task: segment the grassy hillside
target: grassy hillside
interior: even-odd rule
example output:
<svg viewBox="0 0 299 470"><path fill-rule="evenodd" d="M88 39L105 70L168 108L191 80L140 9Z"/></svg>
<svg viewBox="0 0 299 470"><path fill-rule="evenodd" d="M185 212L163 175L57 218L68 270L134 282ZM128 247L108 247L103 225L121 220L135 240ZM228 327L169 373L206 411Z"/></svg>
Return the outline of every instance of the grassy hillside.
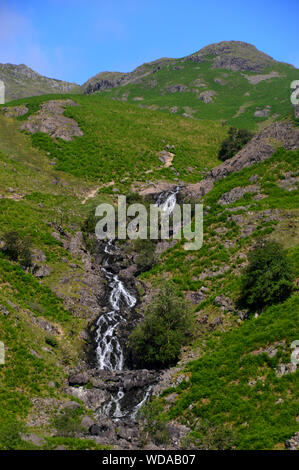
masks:
<svg viewBox="0 0 299 470"><path fill-rule="evenodd" d="M135 103L137 106L180 114L190 118L217 120L222 120L233 126L250 129L256 129L272 120L287 114L290 108L290 83L298 78L298 70L287 64L278 62L258 51L252 46L240 42L238 47L231 42L209 46L190 56L180 59L168 59L161 62L158 67L154 67L150 64L144 64L142 73L137 73L138 69L117 85L111 79L111 89L103 87L96 92L107 96L111 99ZM212 92L212 96L207 98L207 102L203 101L205 92ZM264 111L264 115L254 114L259 111ZM224 50L228 47L228 53Z"/></svg>
<svg viewBox="0 0 299 470"><path fill-rule="evenodd" d="M91 187L88 183L57 170L44 152L32 146L31 137L19 131L20 122L0 115L0 240L6 232L17 231L21 236L30 235L32 243L32 250L40 252L45 256L45 262L51 273L41 280L21 268L17 262L13 262L1 252L0 263L0 339L5 345L5 365L0 365L0 393L2 405L0 411L0 449L20 448L33 449L43 447L50 449L62 445L66 448L101 448L91 441L53 434L53 420L57 412L71 398L63 392L68 368L76 366L84 356L84 343L80 336L87 323L86 310L76 316L64 305L63 298L56 293L62 278L66 280L60 290L68 295L69 299L78 299L78 291L82 288L85 274L81 258L71 253L52 235L60 224L70 235L79 229L90 208L88 204L82 205L82 200ZM20 439L24 431L46 438L38 445ZM80 429L81 417L88 412L83 408L70 416L76 429Z"/></svg>
<svg viewBox="0 0 299 470"><path fill-rule="evenodd" d="M235 104L230 103L231 93L227 93L217 120L210 114L206 119L195 120L139 108L132 104L108 99L99 95L71 95L78 106L67 107L65 115L77 121L84 135L67 142L42 133L30 134L19 130L30 115L35 115L44 101L69 98L70 95L50 95L10 102L8 106L27 105L28 113L18 118L8 117L0 110L0 241L6 232L17 231L21 236L30 235L33 250L41 252L49 273L40 279L0 252L0 340L5 343L6 363L0 366L0 397L5 406L0 407L0 449L21 448L102 448L81 429L81 419L92 412L83 406L67 413L56 421L68 400L80 402L65 393L68 373L83 362L85 349L84 330L91 316L90 310L81 304L83 288L88 290L84 253L70 250L58 234L61 228L71 238L79 230L93 207L101 201L114 200L113 189L127 194L135 181L149 182L157 180L198 182L210 168L218 165L217 152L228 127L218 122L222 113L232 114ZM173 373L176 379L157 401L158 417L153 404L155 419L185 423L191 430L186 446L195 445L199 447L282 448L285 439L291 437L298 428L297 388L298 372L277 377L275 367L290 360L290 343L298 337L298 288L285 303L269 308L257 318L242 319L237 308L223 309L218 297L224 294L234 304L240 289L240 274L247 261L247 255L257 237L261 235L284 243L298 280L299 272L298 208L299 204L298 174L299 152L279 149L271 159L219 181L205 199L204 244L200 251L185 252L180 242L162 254L154 268L140 276L145 288L153 292L167 279L172 279L188 300L204 286L205 297L190 304L197 319L192 345L182 351L182 360ZM254 183L260 187L225 207L218 202L221 196L236 187ZM172 165L167 169L159 159L160 151L169 150L174 154ZM20 439L26 431L44 439L38 444ZM184 67L204 66L212 74L207 64L184 62ZM266 353L270 345L278 350L272 358ZM289 110L289 104L281 99L281 113ZM96 188L93 198L82 204L86 196ZM183 375L184 380L177 386L176 378ZM83 431L80 438L73 437L75 431ZM252 127L250 117L242 123ZM163 68L155 73L164 75Z"/></svg>
<svg viewBox="0 0 299 470"><path fill-rule="evenodd" d="M291 190L287 183L289 174L298 175L299 152L280 149L271 159L235 174L216 184L214 188L205 198L204 205L209 208L204 220L204 245L199 251L187 252L179 245L169 249L162 257L161 262L149 272L142 275L144 281L156 288L165 278L173 280L189 299L198 292L205 293L204 298L191 304L197 319L197 324L192 346L183 352L180 365L172 371L172 385L150 406L157 423L173 420L187 425L191 430L185 445L194 445L198 448L283 449L285 440L298 431L298 371L278 377L276 373L278 365L290 363L291 343L298 338L299 299L297 287L291 297L283 303L270 307L259 316L244 319L236 304L240 289L240 274L246 265L248 253L259 236L281 242L286 249L298 283L299 271L299 229L298 222L299 192L298 183ZM253 176L260 186L260 190L246 194L233 203L224 206L217 203L221 196L236 187L245 187L251 184ZM193 356L200 358L189 362ZM221 295L226 297L223 303Z"/></svg>
<svg viewBox="0 0 299 470"><path fill-rule="evenodd" d="M130 104L113 102L97 95L84 96L76 95L50 95L46 97L38 97L11 102L9 106L24 104L28 106L29 112L18 120L25 120L39 109L40 104L46 100L58 99L71 97L79 106L68 107L65 115L72 118L77 122L84 133L83 137L76 137L72 141L54 140L44 133L37 133L32 136L32 141L34 146L46 151L50 159L56 158L57 162L56 169L70 173L76 176L103 183L114 181L119 190L127 189L132 181L138 180L145 181L151 179L164 179L173 180L177 178L187 181L198 181L202 176L202 172L213 167L218 163L217 154L221 141L228 130L216 122L206 120L196 121L187 120L178 116L168 116L160 112L153 112L149 110L141 110ZM159 152L165 149L167 145L175 146L172 150L174 154L173 168L165 168L159 159ZM192 168L191 172L188 167Z"/></svg>

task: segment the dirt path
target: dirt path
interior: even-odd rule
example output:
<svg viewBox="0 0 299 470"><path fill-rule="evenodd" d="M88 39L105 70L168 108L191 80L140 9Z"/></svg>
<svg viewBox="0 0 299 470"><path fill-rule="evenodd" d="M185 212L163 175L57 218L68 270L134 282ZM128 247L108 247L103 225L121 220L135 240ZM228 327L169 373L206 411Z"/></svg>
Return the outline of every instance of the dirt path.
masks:
<svg viewBox="0 0 299 470"><path fill-rule="evenodd" d="M90 191L82 201L81 203L84 205L87 201L88 200L95 197L100 188L101 187L98 187Z"/></svg>

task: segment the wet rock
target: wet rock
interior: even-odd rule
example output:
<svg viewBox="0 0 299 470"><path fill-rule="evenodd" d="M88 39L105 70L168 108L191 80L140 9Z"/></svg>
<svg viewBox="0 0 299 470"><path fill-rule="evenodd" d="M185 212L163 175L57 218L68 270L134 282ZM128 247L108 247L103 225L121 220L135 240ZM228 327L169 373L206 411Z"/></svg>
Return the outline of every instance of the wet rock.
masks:
<svg viewBox="0 0 299 470"><path fill-rule="evenodd" d="M94 420L89 416L84 416L81 421L81 427L88 430L95 424Z"/></svg>
<svg viewBox="0 0 299 470"><path fill-rule="evenodd" d="M83 402L86 407L92 410L96 411L109 397L105 390L101 390L97 388L84 388L83 386L70 387L64 391L72 396L77 398Z"/></svg>
<svg viewBox="0 0 299 470"><path fill-rule="evenodd" d="M98 436L104 438L106 438L110 440L110 442L114 440L116 436L113 422L109 421L111 420L105 419L103 418L100 423L94 424L90 427L89 431L92 436Z"/></svg>
<svg viewBox="0 0 299 470"><path fill-rule="evenodd" d="M84 371L85 372L81 372L70 375L68 381L70 386L77 385L86 385L89 381L89 377L88 373Z"/></svg>

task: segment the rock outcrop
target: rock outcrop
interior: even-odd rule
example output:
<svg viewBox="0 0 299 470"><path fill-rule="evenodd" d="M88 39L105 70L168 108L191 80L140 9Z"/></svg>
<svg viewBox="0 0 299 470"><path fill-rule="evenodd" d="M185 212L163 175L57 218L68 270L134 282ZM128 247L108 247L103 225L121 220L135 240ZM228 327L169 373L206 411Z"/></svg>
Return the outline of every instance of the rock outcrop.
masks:
<svg viewBox="0 0 299 470"><path fill-rule="evenodd" d="M74 120L63 115L66 106L76 106L77 104L71 100L53 100L42 103L40 111L30 116L26 122L21 126L21 130L25 130L33 134L37 132L41 132L49 134L53 138L59 138L66 141L70 141L76 136L83 136L83 133L75 120Z"/></svg>
<svg viewBox="0 0 299 470"><path fill-rule="evenodd" d="M190 197L194 199L200 199L212 189L215 182L224 178L231 173L235 173L245 168L271 157L278 147L283 147L288 150L294 150L299 148L299 129L294 126L291 121L286 120L277 122L271 124L251 139L249 143L240 150L235 156L209 171L205 178L198 183L187 185L182 191L183 197Z"/></svg>

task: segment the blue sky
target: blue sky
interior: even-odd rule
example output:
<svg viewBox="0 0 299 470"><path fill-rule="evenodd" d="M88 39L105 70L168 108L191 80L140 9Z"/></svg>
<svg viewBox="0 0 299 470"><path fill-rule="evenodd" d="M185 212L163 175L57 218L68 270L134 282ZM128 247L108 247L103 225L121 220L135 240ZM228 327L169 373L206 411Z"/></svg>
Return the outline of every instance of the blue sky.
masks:
<svg viewBox="0 0 299 470"><path fill-rule="evenodd" d="M24 63L40 73L55 78L82 83L95 74L105 70L130 71L143 63L162 57L183 57L211 43L227 40L239 40L251 43L276 59L291 63L299 68L298 28L299 0L252 0L248 2L237 0L216 1L188 0L79 0L0 0L0 63Z"/></svg>

